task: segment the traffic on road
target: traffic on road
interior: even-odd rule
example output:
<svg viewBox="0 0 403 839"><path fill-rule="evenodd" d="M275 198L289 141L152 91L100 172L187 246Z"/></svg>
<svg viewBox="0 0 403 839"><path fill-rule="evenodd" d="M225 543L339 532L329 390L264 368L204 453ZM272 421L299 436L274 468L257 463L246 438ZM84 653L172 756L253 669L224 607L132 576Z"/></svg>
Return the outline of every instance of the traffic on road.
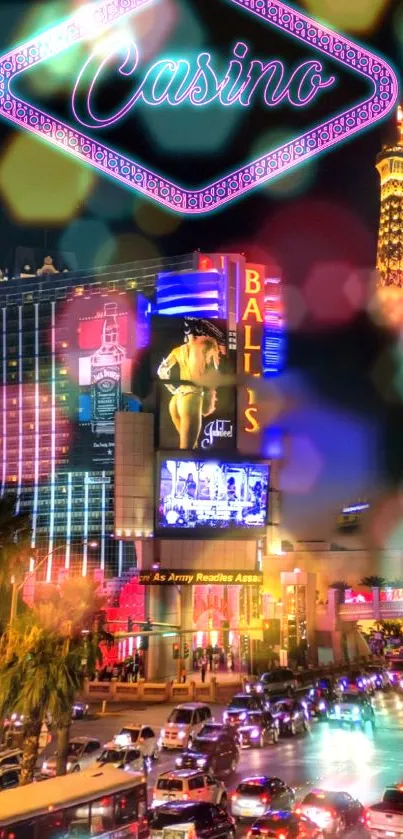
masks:
<svg viewBox="0 0 403 839"><path fill-rule="evenodd" d="M400 839L403 835L403 781L400 768L403 739L403 695L394 670L373 666L366 671L354 669L340 677L322 677L305 686L289 675L291 671L267 674L234 696L227 707L192 701L168 706L158 705L135 711L117 711L98 717L88 709L74 719L66 778L56 778L56 756L51 744L43 751L38 768L38 780L48 779L36 789L66 786L66 797L77 802L75 821L68 823L71 807L62 818L63 830L45 830L41 821L31 810L21 826L11 807L5 823L3 809L18 783L21 752L18 748L4 748L0 755L0 836L4 839L66 839L71 836L125 837L135 835L151 839L194 839L199 836L211 839L243 837L250 839L319 839L357 836L378 839ZM123 806L120 785L133 778L133 807L122 817L117 831L115 795ZM102 787L102 796L88 806L89 796ZM59 793L53 804L61 808Z"/></svg>

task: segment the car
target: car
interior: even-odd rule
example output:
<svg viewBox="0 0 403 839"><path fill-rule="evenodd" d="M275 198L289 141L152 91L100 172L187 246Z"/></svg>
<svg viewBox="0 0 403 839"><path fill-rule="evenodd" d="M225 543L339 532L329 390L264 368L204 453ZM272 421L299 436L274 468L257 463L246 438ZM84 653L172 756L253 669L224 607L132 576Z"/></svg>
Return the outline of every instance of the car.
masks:
<svg viewBox="0 0 403 839"><path fill-rule="evenodd" d="M72 719L75 720L82 719L87 715L89 708L88 704L84 703L85 702L76 701L73 706L72 711Z"/></svg>
<svg viewBox="0 0 403 839"><path fill-rule="evenodd" d="M262 776L245 777L231 796L231 812L237 821L246 820L254 820L263 815L270 809L292 810L295 802L295 792L277 777Z"/></svg>
<svg viewBox="0 0 403 839"><path fill-rule="evenodd" d="M343 692L356 689L361 692L365 692L369 694L374 694L374 688L370 676L361 670L354 670L340 678L340 682Z"/></svg>
<svg viewBox="0 0 403 839"><path fill-rule="evenodd" d="M132 723L122 727L118 735L113 738L115 743L120 746L133 745L141 751L142 755L146 758L157 760L160 752L157 735L155 731L151 726L138 723Z"/></svg>
<svg viewBox="0 0 403 839"><path fill-rule="evenodd" d="M383 667L376 665L368 665L367 668L368 674L372 681L375 690L387 690L391 687L391 683L388 671Z"/></svg>
<svg viewBox="0 0 403 839"><path fill-rule="evenodd" d="M225 808L206 802L181 801L181 802L172 801L162 804L148 812L148 822L150 834L150 839L160 839L169 832L172 839L196 839L235 839L235 821Z"/></svg>
<svg viewBox="0 0 403 839"><path fill-rule="evenodd" d="M21 768L18 764L14 766L6 766L0 769L0 791L4 791L19 785L20 781Z"/></svg>
<svg viewBox="0 0 403 839"><path fill-rule="evenodd" d="M189 748L193 739L199 732L205 723L211 720L212 716L209 706L200 702L195 702L191 703L186 703L176 706L169 716L167 722L161 730L160 735L159 744L162 748L166 749Z"/></svg>
<svg viewBox="0 0 403 839"><path fill-rule="evenodd" d="M252 826L247 835L247 839L267 839L268 836L280 839L322 839L322 833L318 826L304 815L294 812L279 810L269 810L266 814L255 821Z"/></svg>
<svg viewBox="0 0 403 839"><path fill-rule="evenodd" d="M306 707L299 701L292 698L288 698L280 700L271 706L270 710L274 718L278 721L281 736L287 735L294 736L299 733L309 730L309 715Z"/></svg>
<svg viewBox="0 0 403 839"><path fill-rule="evenodd" d="M68 750L67 773L76 772L89 768L96 762L100 755L102 750L102 746L100 741L94 738L83 736L72 738L69 743ZM41 775L44 777L54 777L56 773L57 754L56 753L51 757L45 759L41 767Z"/></svg>
<svg viewBox="0 0 403 839"><path fill-rule="evenodd" d="M172 770L160 774L153 789L152 802L153 807L170 800L185 801L183 800L204 801L227 807L227 793L225 785L211 774L199 770L185 769Z"/></svg>
<svg viewBox="0 0 403 839"><path fill-rule="evenodd" d="M280 728L279 721L273 717L270 711L253 711L247 713L246 719L242 722L238 729L241 748L246 748L255 747L264 748L268 743L276 744L280 735Z"/></svg>
<svg viewBox="0 0 403 839"><path fill-rule="evenodd" d="M219 722L212 720L204 724L200 731L198 736L214 736L225 733L226 735L231 737L235 742L239 744L239 738L237 729L233 726L229 724L223 722Z"/></svg>
<svg viewBox="0 0 403 839"><path fill-rule="evenodd" d="M263 697L245 693L237 693L232 698L226 709L223 713L223 722L232 726L239 726L246 720L248 712L263 710L265 707L265 702Z"/></svg>
<svg viewBox="0 0 403 839"><path fill-rule="evenodd" d="M249 687L256 692L268 694L273 693L281 693L285 692L291 694L298 686L298 681L292 670L286 667L277 667L270 671L261 674L258 681L252 686Z"/></svg>
<svg viewBox="0 0 403 839"><path fill-rule="evenodd" d="M308 690L304 697L301 697L301 701L305 706L311 718L321 719L325 719L327 715L329 700L323 696L321 690L318 688L313 687Z"/></svg>
<svg viewBox="0 0 403 839"><path fill-rule="evenodd" d="M395 688L402 689L403 687L403 659L391 659L388 666L388 672L391 685Z"/></svg>
<svg viewBox="0 0 403 839"><path fill-rule="evenodd" d="M329 707L327 715L329 722L339 724L346 724L363 728L368 720L374 727L375 723L375 713L371 701L368 696L358 691L354 692L350 691L344 693L340 701L333 704Z"/></svg>
<svg viewBox="0 0 403 839"><path fill-rule="evenodd" d="M347 827L363 825L365 821L365 808L358 800L353 798L349 793L341 791L329 791L317 789L308 793L296 809L296 813L304 815L317 825L324 834L340 836Z"/></svg>
<svg viewBox="0 0 403 839"><path fill-rule="evenodd" d="M101 753L96 762L97 766L111 765L117 768L121 768L127 771L144 771L145 757L140 750L131 745L119 746L114 740L109 743L105 744Z"/></svg>
<svg viewBox="0 0 403 839"><path fill-rule="evenodd" d="M219 775L225 773L235 772L239 759L239 747L237 742L231 732L227 732L225 726L220 733L205 733L205 729L210 727L205 725L198 736L194 738L191 749L184 752L176 758L175 763L176 768L183 768L202 769L215 775Z"/></svg>
<svg viewBox="0 0 403 839"><path fill-rule="evenodd" d="M5 749L0 751L0 771L13 767L17 767L20 766L22 755L22 750L17 748L10 749Z"/></svg>

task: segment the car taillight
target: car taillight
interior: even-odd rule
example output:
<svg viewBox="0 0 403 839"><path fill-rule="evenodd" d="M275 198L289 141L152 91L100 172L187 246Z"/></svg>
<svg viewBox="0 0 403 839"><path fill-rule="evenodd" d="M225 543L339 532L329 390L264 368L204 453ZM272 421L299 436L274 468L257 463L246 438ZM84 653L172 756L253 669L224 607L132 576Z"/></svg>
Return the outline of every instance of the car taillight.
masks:
<svg viewBox="0 0 403 839"><path fill-rule="evenodd" d="M264 803L267 803L269 800L269 796L267 794L263 794L260 796L260 800Z"/></svg>
<svg viewBox="0 0 403 839"><path fill-rule="evenodd" d="M233 801L237 801L239 796L238 795L237 793L233 793L231 796L231 800Z"/></svg>
<svg viewBox="0 0 403 839"><path fill-rule="evenodd" d="M278 839L286 839L286 835L283 833L279 833L278 835Z"/></svg>
<svg viewBox="0 0 403 839"><path fill-rule="evenodd" d="M324 816L327 818L335 818L336 814L333 810L329 809L325 809L324 812Z"/></svg>
<svg viewBox="0 0 403 839"><path fill-rule="evenodd" d="M302 811L301 807L296 807L294 811L297 815L299 815L303 812Z"/></svg>
<svg viewBox="0 0 403 839"><path fill-rule="evenodd" d="M184 792L182 796L183 800L188 800L189 798L189 794Z"/></svg>

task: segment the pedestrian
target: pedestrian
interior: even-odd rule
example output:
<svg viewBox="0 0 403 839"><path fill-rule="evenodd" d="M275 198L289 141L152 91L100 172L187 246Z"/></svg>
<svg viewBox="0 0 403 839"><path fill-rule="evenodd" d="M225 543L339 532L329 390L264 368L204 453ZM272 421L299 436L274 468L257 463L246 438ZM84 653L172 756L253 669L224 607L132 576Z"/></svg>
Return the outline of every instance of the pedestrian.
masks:
<svg viewBox="0 0 403 839"><path fill-rule="evenodd" d="M139 676L140 658L138 651L135 654L134 658L133 667L133 679L134 683L137 683L138 677Z"/></svg>
<svg viewBox="0 0 403 839"><path fill-rule="evenodd" d="M201 663L201 682L203 683L205 682L206 674L206 662L204 658Z"/></svg>
<svg viewBox="0 0 403 839"><path fill-rule="evenodd" d="M210 650L208 655L209 669L212 673L213 669L213 654L212 650Z"/></svg>
<svg viewBox="0 0 403 839"><path fill-rule="evenodd" d="M182 683L186 683L186 679L187 675L186 668L184 665L181 670L181 679Z"/></svg>

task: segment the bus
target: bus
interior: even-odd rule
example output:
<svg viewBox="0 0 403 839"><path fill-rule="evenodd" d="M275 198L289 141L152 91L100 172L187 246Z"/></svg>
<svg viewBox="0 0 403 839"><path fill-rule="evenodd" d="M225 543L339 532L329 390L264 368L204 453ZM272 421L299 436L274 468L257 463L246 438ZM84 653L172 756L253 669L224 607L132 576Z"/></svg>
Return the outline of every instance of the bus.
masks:
<svg viewBox="0 0 403 839"><path fill-rule="evenodd" d="M145 774L138 772L129 772L109 766L105 766L29 784L0 793L0 839L87 839L94 837L101 839L147 839L149 834L146 817L147 803L147 788Z"/></svg>

